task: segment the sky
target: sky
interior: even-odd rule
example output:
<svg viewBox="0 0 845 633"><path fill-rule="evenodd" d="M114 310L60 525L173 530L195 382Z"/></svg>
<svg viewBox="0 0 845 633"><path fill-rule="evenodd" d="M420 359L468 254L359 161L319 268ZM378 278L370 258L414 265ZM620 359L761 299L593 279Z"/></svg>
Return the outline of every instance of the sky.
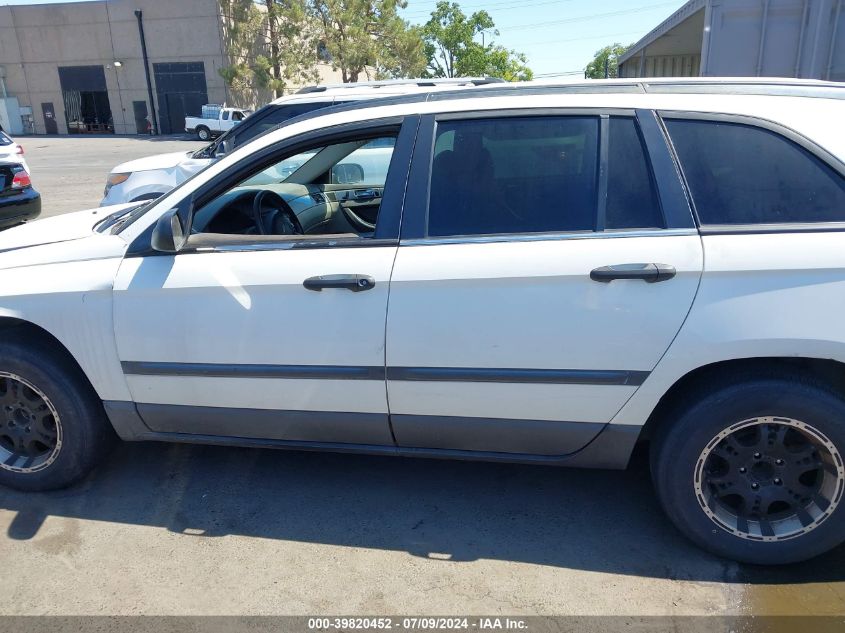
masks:
<svg viewBox="0 0 845 633"><path fill-rule="evenodd" d="M594 52L606 45L616 42L628 44L636 41L684 4L684 0L612 0L491 0L457 0L466 14L482 9L488 11L500 32L499 36L487 35L499 44L527 55L529 66L538 78L578 76L592 59ZM412 23L425 23L436 4L436 0L408 0L408 7L401 13ZM0 0L0 4L33 4L68 0Z"/></svg>

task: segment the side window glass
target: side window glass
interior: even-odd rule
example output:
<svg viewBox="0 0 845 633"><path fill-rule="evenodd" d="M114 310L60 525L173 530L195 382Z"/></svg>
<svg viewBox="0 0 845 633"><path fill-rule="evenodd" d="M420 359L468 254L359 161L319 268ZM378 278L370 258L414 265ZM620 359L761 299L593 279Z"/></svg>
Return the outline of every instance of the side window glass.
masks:
<svg viewBox="0 0 845 633"><path fill-rule="evenodd" d="M357 137L312 147L296 153L283 155L256 167L254 171L195 212L192 232L236 235L311 236L334 235L369 238L374 234L384 193L387 174L393 155L396 135Z"/></svg>
<svg viewBox="0 0 845 633"><path fill-rule="evenodd" d="M222 120L228 120L229 118L229 111L223 111L222 116Z"/></svg>
<svg viewBox="0 0 845 633"><path fill-rule="evenodd" d="M330 101L299 104L271 106L270 110L262 117L251 124L252 117L248 118L242 125L237 126L238 130L234 143L235 147L242 145L263 133L292 118L318 109L332 105Z"/></svg>
<svg viewBox="0 0 845 633"><path fill-rule="evenodd" d="M629 117L612 117L609 122L608 181L606 216L606 229L664 228L664 223L657 193L650 167L650 163L634 119Z"/></svg>
<svg viewBox="0 0 845 633"><path fill-rule="evenodd" d="M574 117L523 117L453 121L438 123L432 168L428 217L428 236L445 236L594 230L597 190L598 118Z"/></svg>
<svg viewBox="0 0 845 633"><path fill-rule="evenodd" d="M710 121L667 119L666 125L682 166L701 224L710 225L836 222L845 222L845 179L817 157L796 143L774 132L748 125Z"/></svg>

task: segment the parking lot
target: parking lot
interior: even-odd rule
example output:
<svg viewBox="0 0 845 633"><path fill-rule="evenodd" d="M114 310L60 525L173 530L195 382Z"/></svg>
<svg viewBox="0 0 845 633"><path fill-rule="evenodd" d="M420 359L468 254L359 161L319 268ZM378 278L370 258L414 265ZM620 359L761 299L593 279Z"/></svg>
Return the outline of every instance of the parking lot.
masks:
<svg viewBox="0 0 845 633"><path fill-rule="evenodd" d="M0 614L316 614L725 615L845 614L845 546L806 564L768 569L743 566L716 558L692 546L667 522L651 492L646 456L641 452L624 472L159 444L124 444L86 481L68 490L45 494L25 494L0 489L0 559L5 569L0 587ZM107 173L116 163L155 153L199 148L201 143L176 139L36 137L22 139L46 217L98 205Z"/></svg>

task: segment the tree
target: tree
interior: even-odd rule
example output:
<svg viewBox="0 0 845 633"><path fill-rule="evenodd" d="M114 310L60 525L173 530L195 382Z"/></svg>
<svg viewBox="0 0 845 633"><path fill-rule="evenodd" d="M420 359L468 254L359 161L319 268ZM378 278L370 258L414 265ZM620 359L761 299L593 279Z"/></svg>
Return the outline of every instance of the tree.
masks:
<svg viewBox="0 0 845 633"><path fill-rule="evenodd" d="M408 5L406 0L307 0L310 12L315 20L319 35L334 68L341 71L343 82L356 82L362 74L369 76L371 68L376 76L406 76L419 74L424 67L425 61L420 33L398 15L397 10Z"/></svg>
<svg viewBox="0 0 845 633"><path fill-rule="evenodd" d="M487 45L485 36L489 32L491 36L499 36L492 18L484 9L468 16L462 11L458 3L439 0L427 23L421 28L425 44L425 53L428 60L426 71L429 76L435 77L496 76L510 81L529 80L534 76L526 64L528 59L522 54L508 49L492 41ZM480 34L482 43L475 41Z"/></svg>
<svg viewBox="0 0 845 633"><path fill-rule="evenodd" d="M267 56L257 56L255 68L259 84L272 90L276 96L283 94L289 84L299 85L318 81L316 49L318 41L317 35L309 16L307 0L264 0L267 14Z"/></svg>
<svg viewBox="0 0 845 633"><path fill-rule="evenodd" d="M605 70L607 64L607 78L618 78L618 58L631 48L632 44L626 46L619 43L615 43L609 46L606 46L595 53L594 59L587 66L585 72L586 78L599 79L606 77Z"/></svg>
<svg viewBox="0 0 845 633"><path fill-rule="evenodd" d="M236 101L239 105L250 105L256 101L255 88L255 79L252 67L256 55L260 52L262 27L264 19L260 11L251 0L221 0L222 21L224 42L230 65L219 69L219 73L235 95Z"/></svg>
<svg viewBox="0 0 845 633"><path fill-rule="evenodd" d="M231 64L219 71L229 87L238 94L242 103L261 101L255 91L259 88L268 89L275 98L284 93L291 84L298 85L317 81L316 32L310 23L305 0L263 0L263 11L252 0L220 0L224 18L224 37Z"/></svg>

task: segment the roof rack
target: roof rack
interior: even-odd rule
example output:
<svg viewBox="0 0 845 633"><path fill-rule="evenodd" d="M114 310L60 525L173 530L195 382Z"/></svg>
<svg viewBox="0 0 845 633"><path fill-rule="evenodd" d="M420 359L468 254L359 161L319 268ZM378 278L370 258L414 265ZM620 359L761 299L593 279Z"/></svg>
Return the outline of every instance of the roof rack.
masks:
<svg viewBox="0 0 845 633"><path fill-rule="evenodd" d="M294 94L304 94L324 92L337 89L376 88L409 85L415 85L419 87L456 86L471 84L475 86L504 83L505 79L490 77L469 77L465 78L398 79L392 80L320 85L308 86L300 89Z"/></svg>

